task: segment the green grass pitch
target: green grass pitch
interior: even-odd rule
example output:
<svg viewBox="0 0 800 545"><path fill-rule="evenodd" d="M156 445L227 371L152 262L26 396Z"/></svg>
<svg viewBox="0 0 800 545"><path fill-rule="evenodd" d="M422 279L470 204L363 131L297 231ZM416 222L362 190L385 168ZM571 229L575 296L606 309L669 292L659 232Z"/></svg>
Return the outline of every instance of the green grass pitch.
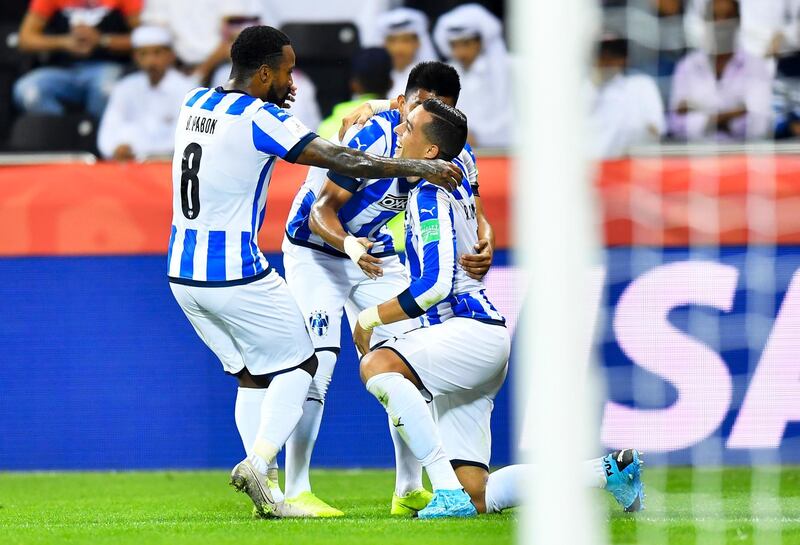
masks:
<svg viewBox="0 0 800 545"><path fill-rule="evenodd" d="M334 520L259 520L251 518L249 500L228 487L225 471L183 472L61 473L0 473L0 544L124 544L173 545L209 543L244 545L260 543L311 544L423 544L484 545L514 543L515 514L490 515L468 520L425 521L391 519L387 513L394 475L388 471L317 471L312 474L317 493L348 513L347 517ZM750 469L701 470L648 468L645 474L648 496L648 510L635 515L625 515L605 492L596 491L597 503L606 511L611 543L682 544L752 543L800 544L800 468L775 469L753 485ZM708 485L713 489L709 493L700 492Z"/></svg>

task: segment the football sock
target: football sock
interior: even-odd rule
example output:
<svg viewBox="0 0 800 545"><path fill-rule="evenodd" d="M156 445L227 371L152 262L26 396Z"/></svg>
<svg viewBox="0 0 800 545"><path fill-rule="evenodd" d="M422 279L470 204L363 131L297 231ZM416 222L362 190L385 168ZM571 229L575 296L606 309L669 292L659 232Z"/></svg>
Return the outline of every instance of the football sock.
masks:
<svg viewBox="0 0 800 545"><path fill-rule="evenodd" d="M286 444L286 497L293 498L304 492L311 490L309 475L310 462L313 450L319 431L323 414L325 397L330 383L336 361L336 353L327 350L316 352L319 364L317 370L308 391L307 398L303 405L303 414L294 431Z"/></svg>
<svg viewBox="0 0 800 545"><path fill-rule="evenodd" d="M400 497L406 496L410 492L423 488L422 477L422 467L421 465L392 423L391 417L388 421L390 433L394 447L396 467L396 479L395 494Z"/></svg>
<svg viewBox="0 0 800 545"><path fill-rule="evenodd" d="M461 489L462 487L444 451L437 427L423 397L414 385L399 373L381 373L370 378L366 384L367 390L374 395L385 408L393 425L420 463L425 467L434 489Z"/></svg>
<svg viewBox="0 0 800 545"><path fill-rule="evenodd" d="M260 419L261 406L267 389L255 388L246 388L238 387L235 405L235 422L244 448L247 455L250 455L257 435Z"/></svg>
<svg viewBox="0 0 800 545"><path fill-rule="evenodd" d="M304 402L306 398L311 380L311 375L301 368L275 376L268 387L261 406L261 418L256 440L254 444L253 454L263 460L263 464L254 464L259 471L266 474L269 462L272 462L295 428L302 415Z"/></svg>
<svg viewBox="0 0 800 545"><path fill-rule="evenodd" d="M487 513L497 513L507 508L515 507L520 505L522 492L525 486L526 474L533 472L532 466L528 465L519 464L505 467L498 470L490 474L487 483L485 493L485 500Z"/></svg>
<svg viewBox="0 0 800 545"><path fill-rule="evenodd" d="M533 465L516 464L502 468L490 474L486 487L485 498L488 513L499 512L505 509L519 506L526 477L526 473L533 474ZM581 470L583 474L585 486L592 488L604 488L606 484L606 475L604 467L603 458L597 458L586 461L581 464Z"/></svg>

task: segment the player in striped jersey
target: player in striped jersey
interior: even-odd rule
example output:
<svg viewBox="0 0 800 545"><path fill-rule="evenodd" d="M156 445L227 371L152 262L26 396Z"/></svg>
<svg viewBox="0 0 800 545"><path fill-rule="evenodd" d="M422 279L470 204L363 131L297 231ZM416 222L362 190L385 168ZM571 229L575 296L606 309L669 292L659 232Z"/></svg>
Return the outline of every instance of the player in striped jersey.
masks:
<svg viewBox="0 0 800 545"><path fill-rule="evenodd" d="M408 286L408 280L386 225L397 214L405 210L410 183L404 178L358 179L335 172L312 168L290 211L283 248L287 282L306 320L319 362L300 423L286 446L286 504L311 516L340 516L342 512L326 504L312 493L309 478L310 459L322 418L325 397L339 352L342 312L346 308L352 324L360 310L400 293ZM389 157L394 155L397 138L394 131L405 116L427 97L436 96L454 106L460 91L458 73L445 63L430 62L417 65L410 74L404 95L399 98L399 109L379 113L361 129L353 129L345 140L350 147ZM431 494L423 489L421 467L391 426L396 449L397 475L392 513L408 515L424 506ZM492 262L492 228L484 218L477 199L481 242L476 241L478 253L466 257L465 265L473 267L473 273L482 276ZM477 170L471 149L467 145L454 161L465 170L475 192L478 186ZM404 323L376 329L377 341L399 334L414 326Z"/></svg>
<svg viewBox="0 0 800 545"><path fill-rule="evenodd" d="M232 472L231 484L249 495L260 515L280 514L267 482L267 471L302 415L302 407L318 363L302 317L282 278L271 268L257 245L257 234L264 217L269 180L277 159L328 168L353 176L375 177L430 174L443 184L455 186L462 177L459 168L450 163L388 159L332 144L318 137L282 108L291 95L295 56L287 36L272 27L258 26L243 30L232 47L233 70L226 88L198 89L188 94L179 114L173 169L173 218L168 254L168 276L173 294L200 337L220 359L226 372L239 378L235 417L247 456Z"/></svg>
<svg viewBox="0 0 800 545"><path fill-rule="evenodd" d="M527 469L523 466L510 466L489 475L491 436L490 421L494 398L505 378L511 341L502 316L487 298L482 284L457 267L458 254L470 251L478 237L474 197L466 178L460 187L450 194L421 179L410 192L406 219L406 265L412 280L409 287L397 296L360 312L353 339L364 356L361 362L361 376L367 388L386 409L390 419L426 471L434 488L434 498L417 515L422 518L475 516L478 512L496 512L519 504L521 482ZM467 120L460 111L431 98L413 111L399 128L398 156L408 157L454 157L467 138ZM639 510L643 499L638 452L626 449L584 463L583 471L590 485L607 488L627 510ZM421 327L378 344L371 350L373 328L403 321L418 317ZM435 418L426 407L426 398L434 403Z"/></svg>

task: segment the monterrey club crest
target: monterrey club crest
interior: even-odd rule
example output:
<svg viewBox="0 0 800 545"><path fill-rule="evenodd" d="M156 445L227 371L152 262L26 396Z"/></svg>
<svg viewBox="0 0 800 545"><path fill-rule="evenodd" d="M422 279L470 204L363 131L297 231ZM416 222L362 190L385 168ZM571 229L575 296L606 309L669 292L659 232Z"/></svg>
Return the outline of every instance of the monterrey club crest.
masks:
<svg viewBox="0 0 800 545"><path fill-rule="evenodd" d="M309 318L309 328L312 333L319 337L327 336L329 325L329 317L326 311L313 311Z"/></svg>

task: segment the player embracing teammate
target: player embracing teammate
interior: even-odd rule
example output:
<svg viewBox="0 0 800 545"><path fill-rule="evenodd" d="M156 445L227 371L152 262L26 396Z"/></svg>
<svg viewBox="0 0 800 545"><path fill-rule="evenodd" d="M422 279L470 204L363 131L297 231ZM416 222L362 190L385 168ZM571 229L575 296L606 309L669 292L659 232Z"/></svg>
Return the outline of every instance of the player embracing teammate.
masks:
<svg viewBox="0 0 800 545"><path fill-rule="evenodd" d="M453 106L459 92L437 93L436 82L413 88L411 81L397 111L384 112L345 139L347 147L323 141L282 108L292 99L294 55L288 37L273 28L260 26L243 31L232 47L232 78L224 88L198 89L187 94L178 123L173 171L173 222L168 255L168 274L173 294L202 340L217 354L226 372L237 377L236 424L248 456L232 470L231 484L250 496L260 516L341 516L309 491L308 466L338 348L342 309L348 305L359 318L354 338L363 353L373 349L361 363L368 389L387 407L398 464L398 484L392 504L392 513L426 517L463 516L517 505L520 465L488 474L492 399L504 380L510 342L502 318L487 299L478 280L491 263L491 231L476 199L477 175L472 154L466 147L466 120ZM268 182L277 158L315 166L294 205L284 246L289 287L270 267L255 241L264 217ZM638 454L628 449L585 464L590 484L607 487L628 511L641 507ZM397 257L385 223L405 208L408 201L407 276ZM282 502L274 457L287 444L287 499ZM464 381L449 381L447 367L456 359L464 367ZM485 350L475 351L469 344L478 334L492 337ZM422 488L422 465L434 484L434 495ZM427 410L422 391L432 398L437 420ZM314 286L320 286L319 299L307 297ZM434 188L439 183L454 193Z"/></svg>

